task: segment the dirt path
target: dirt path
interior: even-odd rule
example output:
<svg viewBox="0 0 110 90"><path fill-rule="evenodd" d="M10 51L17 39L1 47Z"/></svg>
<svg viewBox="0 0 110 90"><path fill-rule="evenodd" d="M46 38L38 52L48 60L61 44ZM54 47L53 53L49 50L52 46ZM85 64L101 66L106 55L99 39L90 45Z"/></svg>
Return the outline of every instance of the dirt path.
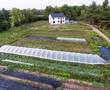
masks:
<svg viewBox="0 0 110 90"><path fill-rule="evenodd" d="M63 86L63 90L110 90L110 88L103 88L93 87L91 83L87 83L87 82L80 83L79 81L72 80L68 80L64 82L62 88Z"/></svg>
<svg viewBox="0 0 110 90"><path fill-rule="evenodd" d="M92 25L88 24L87 25L93 29L93 31L97 33L98 34L110 44L110 39L104 34L99 30Z"/></svg>

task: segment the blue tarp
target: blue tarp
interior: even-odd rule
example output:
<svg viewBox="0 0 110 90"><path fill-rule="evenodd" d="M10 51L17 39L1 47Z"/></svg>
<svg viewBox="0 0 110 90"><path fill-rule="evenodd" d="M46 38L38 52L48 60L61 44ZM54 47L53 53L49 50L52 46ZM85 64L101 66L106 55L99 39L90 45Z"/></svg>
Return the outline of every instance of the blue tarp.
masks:
<svg viewBox="0 0 110 90"><path fill-rule="evenodd" d="M110 61L110 48L102 47L100 49L101 58L102 56L105 60Z"/></svg>

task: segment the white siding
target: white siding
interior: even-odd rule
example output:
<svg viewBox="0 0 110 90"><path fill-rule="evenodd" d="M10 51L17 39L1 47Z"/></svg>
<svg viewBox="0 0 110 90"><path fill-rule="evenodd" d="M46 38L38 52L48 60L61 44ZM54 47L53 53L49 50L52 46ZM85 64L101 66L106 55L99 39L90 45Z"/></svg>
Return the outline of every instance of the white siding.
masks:
<svg viewBox="0 0 110 90"><path fill-rule="evenodd" d="M54 17L53 19L51 15L49 15L49 23L52 24L65 24L66 22L65 18L67 17Z"/></svg>

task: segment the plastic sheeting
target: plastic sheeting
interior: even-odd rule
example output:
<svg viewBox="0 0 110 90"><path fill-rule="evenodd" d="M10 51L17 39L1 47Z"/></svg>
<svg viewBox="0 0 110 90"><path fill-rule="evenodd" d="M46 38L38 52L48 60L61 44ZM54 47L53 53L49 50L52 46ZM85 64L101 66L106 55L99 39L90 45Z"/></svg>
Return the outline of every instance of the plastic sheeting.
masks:
<svg viewBox="0 0 110 90"><path fill-rule="evenodd" d="M15 54L20 55L29 56L41 58L47 59L60 61L71 62L81 63L90 64L102 64L106 63L104 59L97 55L87 54L75 53L71 52L57 51L43 49L33 48L21 47L6 45L5 45L0 48L0 52L7 53Z"/></svg>
<svg viewBox="0 0 110 90"><path fill-rule="evenodd" d="M100 47L100 53L102 57L106 60L110 62L110 48L102 47Z"/></svg>
<svg viewBox="0 0 110 90"><path fill-rule="evenodd" d="M60 37L55 38L58 40L64 41L77 42L82 43L86 43L86 40L82 38L68 38Z"/></svg>
<svg viewBox="0 0 110 90"><path fill-rule="evenodd" d="M13 60L11 60L5 59L7 60L2 60L3 62L7 62L17 64L21 64L25 65L34 66L34 64L22 62Z"/></svg>

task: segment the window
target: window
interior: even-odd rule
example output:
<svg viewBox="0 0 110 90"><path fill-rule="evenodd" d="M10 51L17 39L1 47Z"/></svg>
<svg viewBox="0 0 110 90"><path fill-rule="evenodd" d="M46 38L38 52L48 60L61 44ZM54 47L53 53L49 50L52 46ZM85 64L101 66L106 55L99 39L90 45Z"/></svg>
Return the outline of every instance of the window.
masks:
<svg viewBox="0 0 110 90"><path fill-rule="evenodd" d="M52 22L55 23L55 21Z"/></svg>

